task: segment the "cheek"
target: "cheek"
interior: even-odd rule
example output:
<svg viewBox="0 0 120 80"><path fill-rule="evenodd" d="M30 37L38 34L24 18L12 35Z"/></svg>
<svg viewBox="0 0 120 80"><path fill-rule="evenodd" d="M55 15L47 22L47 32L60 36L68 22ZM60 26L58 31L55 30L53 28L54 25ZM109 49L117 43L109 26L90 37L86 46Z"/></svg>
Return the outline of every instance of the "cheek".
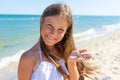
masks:
<svg viewBox="0 0 120 80"><path fill-rule="evenodd" d="M66 33L61 33L63 34L59 34L58 36L60 40L62 40L65 34Z"/></svg>
<svg viewBox="0 0 120 80"><path fill-rule="evenodd" d="M41 30L41 34L46 34L50 32L46 27L43 27Z"/></svg>

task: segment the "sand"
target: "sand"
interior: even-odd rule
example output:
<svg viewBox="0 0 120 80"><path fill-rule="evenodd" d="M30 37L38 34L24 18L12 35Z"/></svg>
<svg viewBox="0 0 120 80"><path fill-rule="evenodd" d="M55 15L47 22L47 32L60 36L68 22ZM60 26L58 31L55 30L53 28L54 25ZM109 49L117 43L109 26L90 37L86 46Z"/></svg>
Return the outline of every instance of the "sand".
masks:
<svg viewBox="0 0 120 80"><path fill-rule="evenodd" d="M5 67L0 69L0 80L17 80L17 72L18 62L10 62L12 63L8 64L9 65Z"/></svg>
<svg viewBox="0 0 120 80"><path fill-rule="evenodd" d="M78 50L79 48L82 49L87 49L88 51L89 54L90 52L93 56L93 60L92 60L98 67L99 65L99 69L101 73L102 74L95 76L98 78L95 80L119 80L120 78L120 66L119 68L120 64L120 30L117 30L113 31L114 32L108 34L105 36L101 37L97 39L92 40L94 41L87 42L87 44L84 44L80 47L78 46ZM78 42L76 43L78 44Z"/></svg>

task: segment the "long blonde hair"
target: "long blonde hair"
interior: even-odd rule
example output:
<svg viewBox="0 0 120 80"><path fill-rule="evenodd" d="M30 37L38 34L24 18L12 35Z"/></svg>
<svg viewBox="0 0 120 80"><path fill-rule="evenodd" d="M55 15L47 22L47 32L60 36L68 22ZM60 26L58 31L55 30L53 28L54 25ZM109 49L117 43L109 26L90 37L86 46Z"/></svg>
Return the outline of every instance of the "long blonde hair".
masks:
<svg viewBox="0 0 120 80"><path fill-rule="evenodd" d="M43 22L45 18L45 17L49 16L58 15L65 18L68 24L68 27L66 32L62 40L56 44L55 43L55 47L60 51L60 54L61 52L63 56L65 61L67 61L67 59L72 51L76 49L73 37L73 23L72 14L70 9L67 5L63 4L53 4L49 6L44 10L44 12L42 14ZM85 75L84 73L81 78L80 76L80 80L83 80L84 76L89 76L85 74L90 74L94 71L94 69L89 67L88 69L88 66L83 62L79 62L78 64L77 62L78 69L81 76L81 72L84 71ZM49 54L48 56L49 51L46 47L44 42L41 36L40 37L40 42L42 49L46 56L47 57L49 58ZM41 28L43 26L40 26L40 30Z"/></svg>

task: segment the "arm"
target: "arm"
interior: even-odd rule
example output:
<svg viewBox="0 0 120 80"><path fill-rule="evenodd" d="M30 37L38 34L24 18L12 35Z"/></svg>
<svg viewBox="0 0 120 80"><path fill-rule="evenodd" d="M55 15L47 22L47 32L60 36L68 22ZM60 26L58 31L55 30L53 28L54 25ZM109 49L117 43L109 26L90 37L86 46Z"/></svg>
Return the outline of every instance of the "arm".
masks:
<svg viewBox="0 0 120 80"><path fill-rule="evenodd" d="M24 53L21 57L20 62L19 60L18 73L18 80L31 80L31 76L33 67L31 66L33 66L32 61L30 58L30 55L28 53Z"/></svg>
<svg viewBox="0 0 120 80"><path fill-rule="evenodd" d="M92 57L91 54L81 54L86 52L86 50L82 50L78 51L80 50L76 50L74 51L70 54L70 55L67 60L67 64L68 70L70 74L69 76L69 80L74 80L72 79L77 80L78 80L80 76L78 71L77 64L76 63L82 60L88 60Z"/></svg>
<svg viewBox="0 0 120 80"><path fill-rule="evenodd" d="M69 73L70 73L69 78L69 80L74 80L72 79L77 80L79 79L79 75L77 67L76 62L73 62L68 60L67 64Z"/></svg>

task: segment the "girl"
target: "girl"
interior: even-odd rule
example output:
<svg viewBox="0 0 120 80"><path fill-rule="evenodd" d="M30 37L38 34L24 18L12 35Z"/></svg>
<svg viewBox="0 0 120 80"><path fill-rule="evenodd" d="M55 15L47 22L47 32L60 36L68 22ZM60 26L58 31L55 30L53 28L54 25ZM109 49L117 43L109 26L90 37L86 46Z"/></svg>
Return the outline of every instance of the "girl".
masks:
<svg viewBox="0 0 120 80"><path fill-rule="evenodd" d="M72 15L70 9L67 5L63 4L52 4L45 9L40 19L40 38L38 42L30 49L23 54L19 62L18 73L18 80L66 80L84 80L84 76L93 72L94 70L85 64L86 60L91 58L91 55L89 54L84 54L80 52L85 52L85 50L76 50L76 49L73 38L73 28Z"/></svg>

